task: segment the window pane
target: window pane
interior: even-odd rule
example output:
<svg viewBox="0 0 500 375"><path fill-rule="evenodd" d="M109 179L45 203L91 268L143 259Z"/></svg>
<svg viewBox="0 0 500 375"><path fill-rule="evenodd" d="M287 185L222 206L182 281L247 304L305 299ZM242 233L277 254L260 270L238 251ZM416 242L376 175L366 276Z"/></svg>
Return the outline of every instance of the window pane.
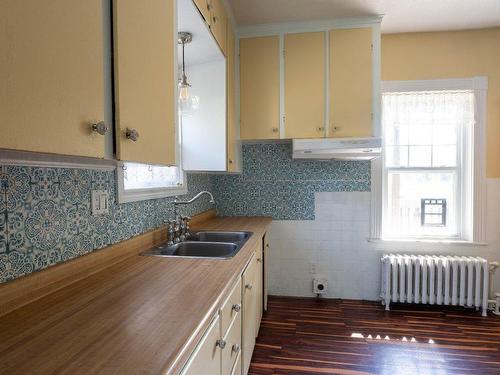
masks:
<svg viewBox="0 0 500 375"><path fill-rule="evenodd" d="M432 125L428 124L415 124L410 126L409 135L409 144L414 145L432 145Z"/></svg>
<svg viewBox="0 0 500 375"><path fill-rule="evenodd" d="M409 149L409 163L408 163L410 167L431 167L431 146L410 146Z"/></svg>
<svg viewBox="0 0 500 375"><path fill-rule="evenodd" d="M182 184L183 173L179 167L150 166L150 165L134 163L124 163L124 189L128 190L162 188L176 187L180 184Z"/></svg>
<svg viewBox="0 0 500 375"><path fill-rule="evenodd" d="M386 166L391 167L408 167L408 146L387 146L385 150L385 160Z"/></svg>
<svg viewBox="0 0 500 375"><path fill-rule="evenodd" d="M453 146L433 146L433 167L455 167L457 160L457 150L456 146L452 145Z"/></svg>
<svg viewBox="0 0 500 375"><path fill-rule="evenodd" d="M456 145L456 136L457 126L453 125L436 125L433 129L433 136L432 145Z"/></svg>
<svg viewBox="0 0 500 375"><path fill-rule="evenodd" d="M409 135L409 127L406 125L401 125L397 123L391 125L386 128L384 133L385 141L387 145L408 145Z"/></svg>
<svg viewBox="0 0 500 375"><path fill-rule="evenodd" d="M423 235L452 235L456 234L456 224L457 210L455 201L456 181L455 172L389 172L387 182L387 212L386 219L384 223L384 231L387 235L396 237L412 235L414 236ZM446 226L423 226L421 220L421 199L446 199L447 203L447 217ZM435 220L428 215L425 220ZM436 220L441 220L439 215L436 215Z"/></svg>

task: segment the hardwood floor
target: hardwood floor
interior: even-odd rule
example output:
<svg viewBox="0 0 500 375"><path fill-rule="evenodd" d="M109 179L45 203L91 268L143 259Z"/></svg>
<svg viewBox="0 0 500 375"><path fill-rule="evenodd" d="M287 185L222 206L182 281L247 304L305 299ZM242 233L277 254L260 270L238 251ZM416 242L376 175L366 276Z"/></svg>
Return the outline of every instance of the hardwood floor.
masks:
<svg viewBox="0 0 500 375"><path fill-rule="evenodd" d="M500 374L500 317L491 316L484 318L474 310L457 308L449 309L426 307L415 305L391 305L391 311L387 313L379 303L348 300L320 300L301 298L269 297L268 311L264 314L249 373L253 375L290 374L336 374L351 375L373 374L402 375L425 374Z"/></svg>

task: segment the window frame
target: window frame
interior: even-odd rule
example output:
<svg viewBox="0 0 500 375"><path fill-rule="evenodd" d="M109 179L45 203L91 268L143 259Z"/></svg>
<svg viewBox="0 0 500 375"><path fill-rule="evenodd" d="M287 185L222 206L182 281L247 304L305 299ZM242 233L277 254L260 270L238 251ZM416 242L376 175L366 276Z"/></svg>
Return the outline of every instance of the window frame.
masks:
<svg viewBox="0 0 500 375"><path fill-rule="evenodd" d="M395 238L382 238L383 230L383 211L385 203L386 190L384 184L384 156L372 160L372 196L371 203L370 240L407 241L433 241L477 243L485 243L486 201L486 111L488 81L487 77L479 76L469 78L455 79L420 80L402 81L382 81L382 93L388 92L439 91L474 91L474 124L471 136L471 143L474 155L467 156L472 158L473 171L469 179L472 184L464 189L472 189L472 198L470 203L469 212L472 212L472 223L465 223L466 218L463 211L457 218L461 221L456 224L461 228L459 237L443 236L407 236ZM382 134L382 125L381 121L377 124L378 128L374 129L376 134ZM462 211L466 208L466 204L462 204ZM465 186L462 181L458 181L461 186ZM463 149L460 156L464 157ZM471 230L464 229L467 225ZM457 168L461 167L457 163Z"/></svg>

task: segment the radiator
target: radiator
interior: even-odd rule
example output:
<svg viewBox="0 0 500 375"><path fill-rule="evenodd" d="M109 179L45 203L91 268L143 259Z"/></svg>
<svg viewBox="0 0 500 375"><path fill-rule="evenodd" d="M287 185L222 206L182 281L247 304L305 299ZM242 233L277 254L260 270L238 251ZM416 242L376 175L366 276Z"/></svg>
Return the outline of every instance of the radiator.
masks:
<svg viewBox="0 0 500 375"><path fill-rule="evenodd" d="M474 257L444 256L390 254L382 256L382 271L381 298L386 310L390 310L390 302L428 304L435 305L458 305L468 307L482 308L482 315L486 317L488 304L488 296L489 274L488 261L482 258Z"/></svg>

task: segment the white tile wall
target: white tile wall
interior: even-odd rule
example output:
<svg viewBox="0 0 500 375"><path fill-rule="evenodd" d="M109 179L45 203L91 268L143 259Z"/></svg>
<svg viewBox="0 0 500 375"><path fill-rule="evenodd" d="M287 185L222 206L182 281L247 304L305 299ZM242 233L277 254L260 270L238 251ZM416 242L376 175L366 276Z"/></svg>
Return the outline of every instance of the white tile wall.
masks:
<svg viewBox="0 0 500 375"><path fill-rule="evenodd" d="M312 278L317 277L326 277L329 283L328 298L340 298L377 300L380 290L380 258L383 253L391 252L431 253L482 256L491 261L500 261L500 179L488 179L488 191L487 246L474 246L461 244L369 242L370 192L328 192L315 194L315 209L316 219L312 221L273 221L270 232L269 279L269 293L275 295L302 296L315 296L312 292ZM495 290L500 291L500 269L495 278ZM316 267L316 274L311 274L311 262Z"/></svg>

